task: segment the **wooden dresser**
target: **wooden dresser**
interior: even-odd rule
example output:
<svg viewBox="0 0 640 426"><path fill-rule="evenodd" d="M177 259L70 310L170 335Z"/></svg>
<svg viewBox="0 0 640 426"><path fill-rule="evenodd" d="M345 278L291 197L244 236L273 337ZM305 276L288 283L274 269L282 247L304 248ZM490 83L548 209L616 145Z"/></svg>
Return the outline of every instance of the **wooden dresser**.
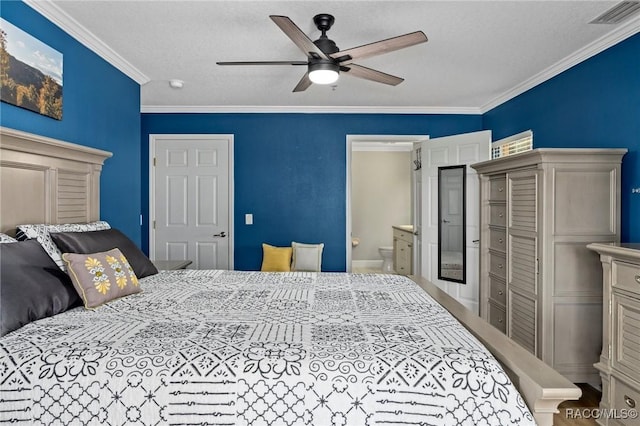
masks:
<svg viewBox="0 0 640 426"><path fill-rule="evenodd" d="M625 417L625 410L636 410L636 415L640 410L640 244L601 244L595 243L587 246L600 254L603 271L603 345L600 360L596 365L602 380L602 396L600 409L614 409L618 418L610 418L602 417L598 422L603 425L640 425L640 418Z"/></svg>
<svg viewBox="0 0 640 426"><path fill-rule="evenodd" d="M471 165L479 173L480 185L480 315L490 323L573 382L585 382L599 385L599 373L593 366L601 351L601 323L593 321L602 315L602 292L600 263L596 254L585 247L590 242L616 243L620 238L620 179L621 161L626 149L536 149L531 151Z"/></svg>

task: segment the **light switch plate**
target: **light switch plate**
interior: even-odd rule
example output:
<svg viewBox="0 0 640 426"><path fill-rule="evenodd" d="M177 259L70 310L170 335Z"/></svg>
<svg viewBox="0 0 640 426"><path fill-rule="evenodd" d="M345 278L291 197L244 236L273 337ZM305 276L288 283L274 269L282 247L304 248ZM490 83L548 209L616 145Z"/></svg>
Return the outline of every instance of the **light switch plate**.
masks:
<svg viewBox="0 0 640 426"><path fill-rule="evenodd" d="M248 225L252 225L253 223L253 214L245 214L245 224Z"/></svg>

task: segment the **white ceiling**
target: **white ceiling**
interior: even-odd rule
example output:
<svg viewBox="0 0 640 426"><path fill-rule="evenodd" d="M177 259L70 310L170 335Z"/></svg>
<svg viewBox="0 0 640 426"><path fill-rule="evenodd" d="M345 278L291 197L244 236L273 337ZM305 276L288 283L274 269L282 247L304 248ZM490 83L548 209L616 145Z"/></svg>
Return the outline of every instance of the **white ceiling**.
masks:
<svg viewBox="0 0 640 426"><path fill-rule="evenodd" d="M640 30L638 15L618 25L596 25L587 23L617 3L613 1L270 1L106 1L26 0L30 5L82 41L141 84L142 111L242 111L283 110L435 112L483 112ZM305 67L277 66L217 66L215 61L272 60L305 60L304 55L268 17L272 14L288 16L314 41L320 34L311 21L316 13L331 13L337 20L328 34L342 50L421 29L430 40L426 43L356 62L362 65L405 78L404 82L394 87L342 75L336 87L314 85L304 92L291 93L305 71ZM185 82L182 90L171 89L168 79L179 79Z"/></svg>

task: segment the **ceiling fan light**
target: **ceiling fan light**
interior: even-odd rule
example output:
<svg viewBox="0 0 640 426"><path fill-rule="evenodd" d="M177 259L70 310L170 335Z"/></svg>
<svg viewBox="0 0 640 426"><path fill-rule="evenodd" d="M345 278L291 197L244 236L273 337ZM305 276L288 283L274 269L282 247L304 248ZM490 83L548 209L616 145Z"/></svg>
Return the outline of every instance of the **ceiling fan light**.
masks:
<svg viewBox="0 0 640 426"><path fill-rule="evenodd" d="M310 80L314 83L324 85L331 84L337 81L339 77L339 72L332 70L317 70L309 72L309 76Z"/></svg>
<svg viewBox="0 0 640 426"><path fill-rule="evenodd" d="M324 85L331 84L337 81L339 77L339 66L331 62L325 61L327 62L323 62L311 63L309 66L309 78L313 83L318 84Z"/></svg>

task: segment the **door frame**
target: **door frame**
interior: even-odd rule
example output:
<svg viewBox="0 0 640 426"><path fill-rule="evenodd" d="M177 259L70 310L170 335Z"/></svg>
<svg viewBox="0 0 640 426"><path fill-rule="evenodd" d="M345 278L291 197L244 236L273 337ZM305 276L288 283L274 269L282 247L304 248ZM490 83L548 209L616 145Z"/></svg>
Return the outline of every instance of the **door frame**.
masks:
<svg viewBox="0 0 640 426"><path fill-rule="evenodd" d="M228 142L228 205L229 229L228 233L229 243L228 251L229 265L229 270L234 270L234 241L235 237L234 226L234 134L149 134L149 218L148 222L149 232L149 257L153 259L155 254L155 230L152 225L155 219L155 173L154 160L156 156L156 141L170 139L196 139L205 140L213 137L226 139Z"/></svg>
<svg viewBox="0 0 640 426"><path fill-rule="evenodd" d="M352 261L352 223L351 200L351 169L352 153L354 145L367 146L372 150L380 150L387 151L391 150L390 146L386 146L381 144L398 143L414 145L412 143L425 141L429 139L429 135L352 135L346 134L346 235L345 241L346 247L346 271L351 273ZM411 151L411 146L406 150L403 144L403 150ZM415 202L412 194L412 203Z"/></svg>

